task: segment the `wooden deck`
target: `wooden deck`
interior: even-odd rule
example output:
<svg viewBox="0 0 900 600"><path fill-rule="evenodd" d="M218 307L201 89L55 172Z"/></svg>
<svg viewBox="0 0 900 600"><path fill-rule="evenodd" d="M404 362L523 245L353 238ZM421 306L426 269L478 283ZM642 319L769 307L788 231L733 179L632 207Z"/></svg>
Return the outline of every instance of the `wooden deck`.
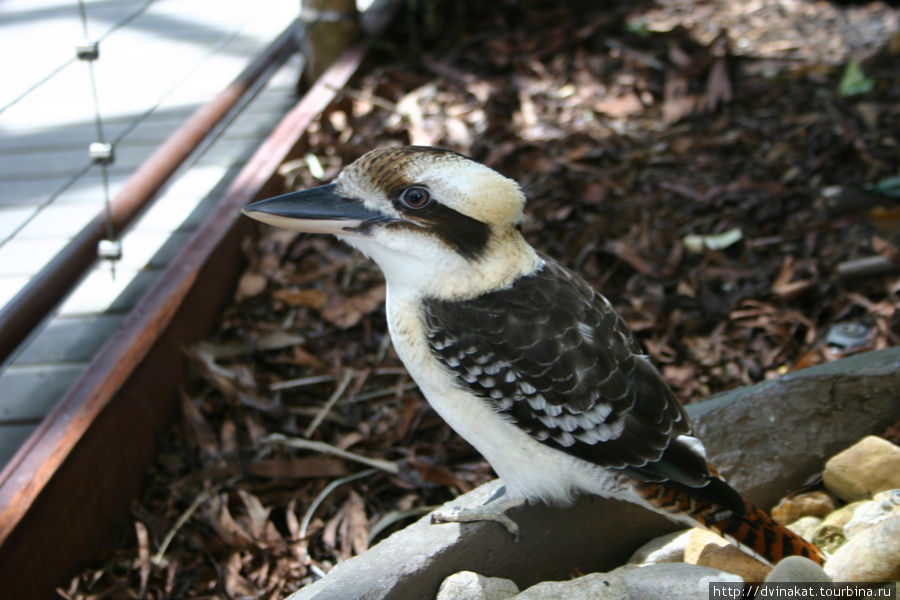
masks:
<svg viewBox="0 0 900 600"><path fill-rule="evenodd" d="M4 57L4 84L0 90L0 307L7 302L105 205L100 167L91 166L86 147L97 138L88 66L72 57L83 32L77 1L67 5L35 0L10 0L0 3L0 50ZM123 259L115 264L115 278L108 263L98 264L46 322L0 370L0 467L6 463L55 405L201 223L242 166L298 98L294 93L301 60L295 56L282 66L204 152L170 182L122 238ZM115 195L135 169L197 110L221 91L298 15L297 0L167 0L143 1L110 0L86 3L89 39L100 39L100 56L94 67L105 140L115 142L116 159L109 169L110 197Z"/></svg>

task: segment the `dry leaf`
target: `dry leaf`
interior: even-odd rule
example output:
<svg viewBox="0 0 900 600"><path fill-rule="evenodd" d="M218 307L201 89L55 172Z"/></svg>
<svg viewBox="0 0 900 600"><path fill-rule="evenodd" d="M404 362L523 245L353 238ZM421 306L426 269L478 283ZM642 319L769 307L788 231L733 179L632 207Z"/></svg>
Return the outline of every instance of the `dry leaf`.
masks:
<svg viewBox="0 0 900 600"><path fill-rule="evenodd" d="M142 599L146 595L147 587L151 571L149 538L146 526L141 521L135 521L135 528L137 541L138 559L140 582L139 594Z"/></svg>
<svg viewBox="0 0 900 600"><path fill-rule="evenodd" d="M644 275L655 275L656 269L650 265L640 256L638 252L630 243L619 240L610 240L604 245L604 249L608 252L613 254L634 268L635 270Z"/></svg>
<svg viewBox="0 0 900 600"><path fill-rule="evenodd" d="M268 521L271 509L263 506L259 498L242 489L238 489L238 494L242 501L246 509L250 527L250 533L255 539L259 540L263 539L266 525Z"/></svg>
<svg viewBox="0 0 900 600"><path fill-rule="evenodd" d="M266 289L268 282L268 278L262 274L250 271L246 271L241 277L238 283L235 295L235 299L239 301L254 297L262 293Z"/></svg>
<svg viewBox="0 0 900 600"><path fill-rule="evenodd" d="M248 464L247 469L252 476L278 480L287 479L322 478L334 478L343 476L349 473L345 462L337 458L319 455L302 458L290 457L263 459L259 459Z"/></svg>
<svg viewBox="0 0 900 600"><path fill-rule="evenodd" d="M225 564L225 588L230 597L256 597L259 591L255 586L242 575L243 565L242 557L240 552L232 552Z"/></svg>
<svg viewBox="0 0 900 600"><path fill-rule="evenodd" d="M207 520L212 525L227 544L234 548L243 550L255 547L253 538L232 516L228 508L228 499L227 494L222 494L210 500L207 512Z"/></svg>
<svg viewBox="0 0 900 600"><path fill-rule="evenodd" d="M354 326L365 316L381 306L384 301L386 289L384 285L379 285L372 288L365 293L349 297L333 298L323 310L321 314L325 319L343 329Z"/></svg>
<svg viewBox="0 0 900 600"><path fill-rule="evenodd" d="M324 307L327 301L327 297L325 293L320 290L313 289L288 288L276 290L272 292L272 297L291 306L300 307L309 307L318 310Z"/></svg>

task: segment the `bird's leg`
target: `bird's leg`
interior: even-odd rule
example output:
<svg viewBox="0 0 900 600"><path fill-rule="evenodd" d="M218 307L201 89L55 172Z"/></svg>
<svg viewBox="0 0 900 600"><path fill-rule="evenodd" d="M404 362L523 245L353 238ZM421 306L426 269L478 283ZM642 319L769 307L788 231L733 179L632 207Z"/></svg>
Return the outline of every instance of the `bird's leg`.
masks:
<svg viewBox="0 0 900 600"><path fill-rule="evenodd" d="M473 508L463 508L457 507L444 511L437 511L432 514L432 523L491 521L499 523L511 533L518 542L520 535L519 526L506 514L509 510L525 504L525 500L521 498L503 498L506 492L505 487L500 487L483 505Z"/></svg>

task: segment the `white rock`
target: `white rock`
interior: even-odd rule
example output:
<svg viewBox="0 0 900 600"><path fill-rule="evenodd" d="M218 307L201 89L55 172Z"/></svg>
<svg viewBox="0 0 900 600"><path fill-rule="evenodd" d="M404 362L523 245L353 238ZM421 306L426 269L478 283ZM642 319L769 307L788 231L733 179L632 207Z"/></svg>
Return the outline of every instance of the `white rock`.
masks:
<svg viewBox="0 0 900 600"><path fill-rule="evenodd" d="M835 581L865 582L878 581L900 581L900 513L894 513L875 525L861 531L839 548L835 552L825 565L825 572Z"/></svg>
<svg viewBox="0 0 900 600"><path fill-rule="evenodd" d="M812 542L816 530L822 524L823 520L820 518L812 516L806 516L798 519L785 527L800 536L806 540Z"/></svg>
<svg viewBox="0 0 900 600"><path fill-rule="evenodd" d="M874 494L881 491L900 488L900 448L885 439L875 436L868 436L828 460L823 473L823 480L827 489L847 502L870 498Z"/></svg>
<svg viewBox="0 0 900 600"><path fill-rule="evenodd" d="M848 540L860 533L886 520L893 514L900 513L900 489L882 492L875 495L871 502L865 502L854 510L852 517L844 526L844 535Z"/></svg>
<svg viewBox="0 0 900 600"><path fill-rule="evenodd" d="M515 583L509 579L488 577L469 571L461 571L447 577L442 583L436 596L436 600L506 600L516 595L520 591Z"/></svg>
<svg viewBox="0 0 900 600"><path fill-rule="evenodd" d="M691 533L691 529L685 529L667 534L653 539L643 545L635 551L628 561L628 564L636 564L640 565L679 562L683 562L685 548Z"/></svg>
<svg viewBox="0 0 900 600"><path fill-rule="evenodd" d="M822 568L810 559L800 556L788 556L777 563L769 574L765 577L765 582L830 582L831 580Z"/></svg>

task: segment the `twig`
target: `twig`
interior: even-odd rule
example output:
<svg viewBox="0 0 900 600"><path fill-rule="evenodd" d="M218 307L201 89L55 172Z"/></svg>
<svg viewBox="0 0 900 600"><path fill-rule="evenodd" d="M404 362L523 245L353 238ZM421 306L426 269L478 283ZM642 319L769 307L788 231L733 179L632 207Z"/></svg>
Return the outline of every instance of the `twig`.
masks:
<svg viewBox="0 0 900 600"><path fill-rule="evenodd" d="M354 373L352 369L347 369L342 379L330 397L318 412L313 420L304 432L304 437L310 438L341 396L343 395L353 377Z"/></svg>
<svg viewBox="0 0 900 600"><path fill-rule="evenodd" d="M392 511L382 516L371 528L368 539L370 544L376 539L379 534L390 526L397 522L412 516L418 516L429 512L439 506L437 505L423 506L415 507L405 510L398 510Z"/></svg>
<svg viewBox="0 0 900 600"><path fill-rule="evenodd" d="M159 548L151 559L151 563L155 566L159 567L163 566L165 552L177 533L184 525L201 505L211 498L213 494L218 492L218 487L213 490L207 490L195 497L190 505L179 517L173 526L167 533Z"/></svg>
<svg viewBox="0 0 900 600"><path fill-rule="evenodd" d="M269 386L269 391L277 391L328 382L335 380L335 377L331 375L320 375L318 376L311 376L300 378L274 383Z"/></svg>
<svg viewBox="0 0 900 600"><path fill-rule="evenodd" d="M271 434L262 439L262 443L268 443L279 444L290 447L315 451L340 457L349 460L361 463L394 474L399 473L399 468L397 464L393 462L364 456L346 451L323 442L314 441L295 437L288 437L282 434Z"/></svg>
<svg viewBox="0 0 900 600"><path fill-rule="evenodd" d="M618 50L630 56L648 67L661 71L666 70L666 65L661 62L654 57L644 52L639 51L615 39L610 38L605 41L607 47Z"/></svg>
<svg viewBox="0 0 900 600"><path fill-rule="evenodd" d="M842 278L865 277L875 277L896 272L900 269L897 265L887 258L882 255L874 255L844 261L838 264L836 268L837 274Z"/></svg>
<svg viewBox="0 0 900 600"><path fill-rule="evenodd" d="M385 110L392 113L396 113L396 104L390 101L375 95L367 96L353 90L326 85L325 87L335 92L339 96L344 96L365 102L368 102Z"/></svg>
<svg viewBox="0 0 900 600"><path fill-rule="evenodd" d="M398 394L398 386L394 385L389 387L380 388L361 394L356 395L348 400L353 403L371 400L376 398ZM399 387L401 392L411 391L417 388L417 384L413 382L409 382Z"/></svg>
<svg viewBox="0 0 900 600"><path fill-rule="evenodd" d="M300 525L299 536L301 540L306 538L308 527L315 512L327 496L335 490L339 486L353 481L367 477L379 471L379 468L372 468L340 478L333 481L320 492L312 502L305 513Z"/></svg>

